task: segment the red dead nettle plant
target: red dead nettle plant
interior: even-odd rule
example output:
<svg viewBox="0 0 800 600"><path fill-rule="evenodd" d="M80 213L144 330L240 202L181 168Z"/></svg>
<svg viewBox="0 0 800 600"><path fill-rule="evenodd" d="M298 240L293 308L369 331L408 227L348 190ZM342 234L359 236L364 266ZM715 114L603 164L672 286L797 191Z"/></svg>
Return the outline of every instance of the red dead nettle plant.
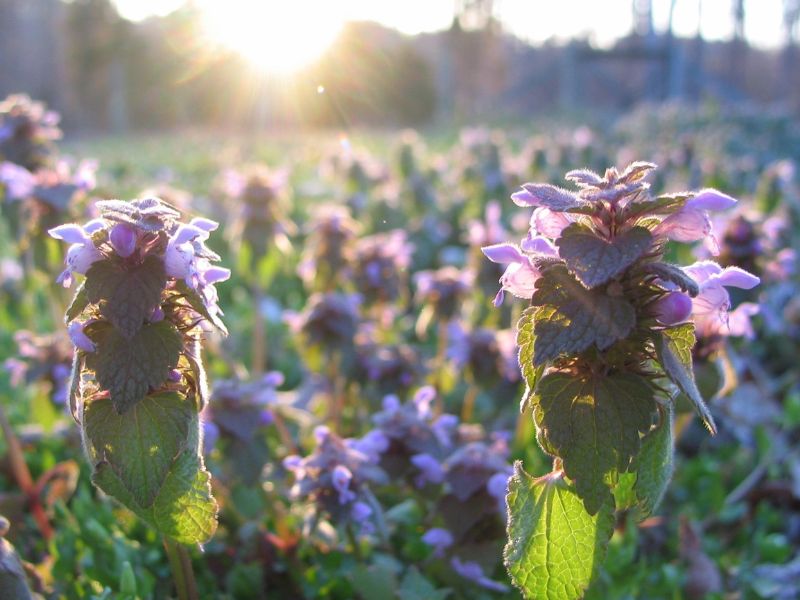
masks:
<svg viewBox="0 0 800 600"><path fill-rule="evenodd" d="M51 236L69 243L65 270L57 279L68 287L76 274L85 275L66 314L66 324L75 348L69 398L71 411L81 429L85 449L92 466L92 482L163 534L180 598L197 597L186 546L207 542L217 527L217 505L211 494L210 477L203 464L199 413L207 401L207 386L199 344L208 323L223 331L214 283L228 278L229 271L211 264L220 258L204 245L217 224L201 217L182 224L177 210L157 198L128 201L98 201L100 217L84 225L68 224L49 230Z"/></svg>
<svg viewBox="0 0 800 600"><path fill-rule="evenodd" d="M554 471L540 478L530 477L518 462L508 485L508 540L504 558L513 581L528 598L580 598L600 564L613 531L615 510L632 510L642 519L653 513L671 476L673 463L672 414L676 395L683 394L693 403L707 428L714 434L715 424L695 384L692 360L695 323L714 321L724 329L730 301L725 285L751 289L760 280L741 269L706 261L684 268L663 261L666 241L692 242L704 240L712 252L717 251L707 211L730 208L737 201L715 190L651 197L644 178L656 165L637 161L620 173L612 167L602 176L587 170L572 171L565 176L580 189L576 193L547 184L527 184L511 197L517 205L533 208L530 233L519 245L503 243L482 248L489 260L507 265L495 304L500 305L505 291L530 301L518 325L519 364L527 386L520 409L533 418L540 447L554 458Z"/></svg>

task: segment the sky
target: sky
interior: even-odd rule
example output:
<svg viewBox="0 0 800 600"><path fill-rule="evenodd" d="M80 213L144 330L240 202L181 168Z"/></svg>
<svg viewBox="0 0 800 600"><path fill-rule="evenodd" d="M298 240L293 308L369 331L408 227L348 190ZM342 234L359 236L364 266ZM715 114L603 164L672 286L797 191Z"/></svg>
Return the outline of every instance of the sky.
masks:
<svg viewBox="0 0 800 600"><path fill-rule="evenodd" d="M447 28L452 20L454 0L286 0L193 0L198 5L217 17L227 12L227 37L235 38L236 21L247 24L253 11L262 18L274 10L279 13L289 6L300 9L291 12L302 14L307 23L314 23L314 35L319 36L326 26L335 33L345 20L373 20L410 34ZM588 37L600 45L606 45L631 30L632 17L631 0L495 0L496 12L506 29L531 42L539 42L552 38L562 40L577 36ZM698 4L702 5L701 32L706 39L725 39L731 37L733 29L731 0L676 0L673 30L679 35L692 36L696 34L698 23ZM782 41L782 0L745 0L746 19L744 32L751 43L760 47L778 47ZM124 17L137 21L151 15L165 15L181 5L184 0L113 0ZM663 30L666 23L670 0L653 0L654 21L657 30Z"/></svg>

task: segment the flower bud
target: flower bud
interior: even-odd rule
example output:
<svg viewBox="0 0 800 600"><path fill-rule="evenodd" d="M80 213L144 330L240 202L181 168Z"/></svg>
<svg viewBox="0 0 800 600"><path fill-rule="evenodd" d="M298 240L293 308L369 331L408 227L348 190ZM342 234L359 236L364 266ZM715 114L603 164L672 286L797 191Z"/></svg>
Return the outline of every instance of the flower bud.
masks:
<svg viewBox="0 0 800 600"><path fill-rule="evenodd" d="M661 324L669 326L686 321L690 316L692 309L692 301L687 295L680 292L670 292L655 302L653 306L653 312L655 317Z"/></svg>
<svg viewBox="0 0 800 600"><path fill-rule="evenodd" d="M129 225L125 223L118 223L112 227L109 236L110 242L117 254L122 258L126 258L132 255L136 248L137 240L137 235L135 230Z"/></svg>

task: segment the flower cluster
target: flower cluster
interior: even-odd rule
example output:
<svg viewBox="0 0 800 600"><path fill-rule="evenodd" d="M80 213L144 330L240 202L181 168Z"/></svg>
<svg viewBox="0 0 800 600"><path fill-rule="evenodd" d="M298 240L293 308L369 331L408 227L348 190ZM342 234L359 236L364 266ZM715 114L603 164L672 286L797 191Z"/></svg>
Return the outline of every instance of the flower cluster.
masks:
<svg viewBox="0 0 800 600"><path fill-rule="evenodd" d="M166 280L164 284L173 290L187 290L195 294L202 304L194 307L214 322L221 313L215 284L229 278L230 270L212 264L220 258L205 244L211 232L219 227L216 222L200 217L193 218L188 224L179 223L180 212L158 199L148 198L129 202L113 200L96 202L101 216L83 225L71 224L62 225L49 230L51 237L69 243L65 269L57 279L65 287L70 287L75 274L87 275L90 268L99 260L114 264L120 271L129 273L140 268L146 263L158 263ZM153 311L161 308L154 304Z"/></svg>
<svg viewBox="0 0 800 600"><path fill-rule="evenodd" d="M284 377L280 372L272 371L254 381L220 380L214 383L211 393L211 403L203 412L203 424L206 432L205 449L206 454L212 449L215 441L222 435L229 436L237 439L243 443L252 443L260 428L274 424L274 413L277 396L276 389L284 383Z"/></svg>
<svg viewBox="0 0 800 600"><path fill-rule="evenodd" d="M364 531L370 531L372 527L371 519L378 504L368 486L388 482L385 472L377 465L380 453L386 448L387 442L378 435L370 434L359 440L340 438L323 425L315 428L316 449L305 458L293 455L283 459L284 467L294 474L295 482L290 493L293 499L310 501L319 513L326 514L339 523L355 523Z"/></svg>
<svg viewBox="0 0 800 600"><path fill-rule="evenodd" d="M283 252L290 252L291 246L288 236L295 232L295 225L286 217L284 208L288 175L285 171L273 172L261 169L245 175L232 170L225 171L223 186L225 195L232 200L239 209L227 229L227 234L233 248L239 249L243 241L250 245L254 258L264 256L274 244Z"/></svg>
<svg viewBox="0 0 800 600"><path fill-rule="evenodd" d="M366 305L394 302L400 296L411 259L413 248L407 241L405 232L398 230L377 234L359 239L355 246L352 269L354 282Z"/></svg>
<svg viewBox="0 0 800 600"><path fill-rule="evenodd" d="M484 386L490 386L502 381L519 381L519 372L517 362L515 337L512 330L495 330L481 327L467 330L457 320L448 324L448 356L460 371L466 372L474 381Z"/></svg>
<svg viewBox="0 0 800 600"><path fill-rule="evenodd" d="M5 360L4 365L10 376L11 384L15 387L40 381L47 383L50 387L50 398L57 404L66 406L72 359L71 347L65 336L39 336L24 330L15 332L14 339L17 345L17 356Z"/></svg>
<svg viewBox="0 0 800 600"><path fill-rule="evenodd" d="M320 208L309 223L309 235L298 271L302 279L310 289L321 289L327 291L334 289L342 277L347 277L350 272L349 267L353 262L355 241L359 228L358 223L354 221L345 207L339 206L326 206Z"/></svg>
<svg viewBox="0 0 800 600"><path fill-rule="evenodd" d="M507 265L495 303L502 303L505 291L531 302L519 325L520 365L528 388L522 406L531 405L541 447L558 458L591 515L611 499L610 483L617 474L633 468L642 435L665 422L655 396L664 388L655 381L669 379L693 402L708 428L715 431L713 420L695 384L691 356L696 336L729 335L745 328L751 309L729 314L731 302L727 287L750 289L759 283L759 278L736 266L722 267L709 260L683 268L662 261L666 241L703 242L711 254L719 253L709 213L731 208L737 201L715 190L651 197L645 177L656 167L652 163L634 162L621 172L609 167L603 176L588 170L570 171L565 177L579 188L576 193L547 184L526 184L511 197L518 206L532 208L529 233L519 244L501 243L482 248L491 261ZM607 411L625 411L629 416L617 428L607 427Z"/></svg>
<svg viewBox="0 0 800 600"><path fill-rule="evenodd" d="M31 171L38 169L46 164L52 152L51 142L62 137L58 125L60 118L56 112L47 110L43 103L34 101L24 94L9 96L0 103L0 159L9 161Z"/></svg>
<svg viewBox="0 0 800 600"><path fill-rule="evenodd" d="M693 242L702 240L715 255L719 250L708 211L729 209L737 203L733 198L715 190L707 189L695 194L680 194L651 200L647 194L649 186L641 179L655 166L649 163L633 163L621 174L610 168L604 179L588 171L572 171L565 176L579 185L582 189L576 194L545 184L527 184L511 197L518 206L534 208L528 235L519 245L502 243L483 248L484 253L491 261L508 265L501 279L501 288L495 300L496 305L502 303L505 291L521 298L532 299L543 265L551 266L563 261L574 266L573 272L584 285L590 288L610 280L619 280L639 258L643 258L652 265L657 263L665 241ZM690 316L700 321L699 333L717 325L726 326L730 299L723 285L750 289L759 283L758 278L737 267L728 267L724 271L707 260L685 268L682 272L695 282L675 281L667 273L655 278L656 287L651 290L657 297L649 299L650 313L663 325L668 326L687 321ZM590 241L585 249L600 251L607 264L598 265L601 274L592 276L593 266L580 258L581 244L590 235L596 237L595 249ZM625 254L627 244L631 245L630 260ZM651 230L644 227L642 223L653 224ZM618 258L622 260L615 265L611 262ZM612 277L605 276L610 269Z"/></svg>
<svg viewBox="0 0 800 600"><path fill-rule="evenodd" d="M57 280L69 287L77 274L86 275L66 313L67 328L75 347L69 402L72 414L81 427L85 448L93 467L93 481L164 534L183 543L201 543L211 536L216 526L216 508L200 451L202 439L198 414L208 400L206 377L201 355L202 324L209 322L222 329L215 284L228 278L229 270L212 265L219 257L204 244L218 224L205 218L193 218L189 224L179 222L180 212L157 198L125 202L117 200L97 202L100 217L84 225L68 224L51 229L50 236L69 243L65 270ZM183 519L184 506L179 502L157 501L167 480L175 498L190 497L194 514L191 524Z"/></svg>
<svg viewBox="0 0 800 600"><path fill-rule="evenodd" d="M417 299L420 304L425 304L431 307L434 317L439 321L448 322L458 314L462 302L468 294L473 278L470 272L465 272L453 267L444 267L435 271L421 271L415 274L415 281L417 289Z"/></svg>

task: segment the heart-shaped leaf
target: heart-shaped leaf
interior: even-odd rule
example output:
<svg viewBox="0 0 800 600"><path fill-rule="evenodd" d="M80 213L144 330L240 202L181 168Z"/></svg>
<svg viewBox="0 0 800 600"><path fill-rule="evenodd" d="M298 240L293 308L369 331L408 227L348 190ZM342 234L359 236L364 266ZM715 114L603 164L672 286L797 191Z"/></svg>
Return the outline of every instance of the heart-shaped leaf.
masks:
<svg viewBox="0 0 800 600"><path fill-rule="evenodd" d="M566 228L556 243L559 248L559 255L566 263L572 273L589 289L606 283L622 273L650 248L652 240L650 232L642 227L634 227L617 236L611 241L604 240L583 225L573 224Z"/></svg>

